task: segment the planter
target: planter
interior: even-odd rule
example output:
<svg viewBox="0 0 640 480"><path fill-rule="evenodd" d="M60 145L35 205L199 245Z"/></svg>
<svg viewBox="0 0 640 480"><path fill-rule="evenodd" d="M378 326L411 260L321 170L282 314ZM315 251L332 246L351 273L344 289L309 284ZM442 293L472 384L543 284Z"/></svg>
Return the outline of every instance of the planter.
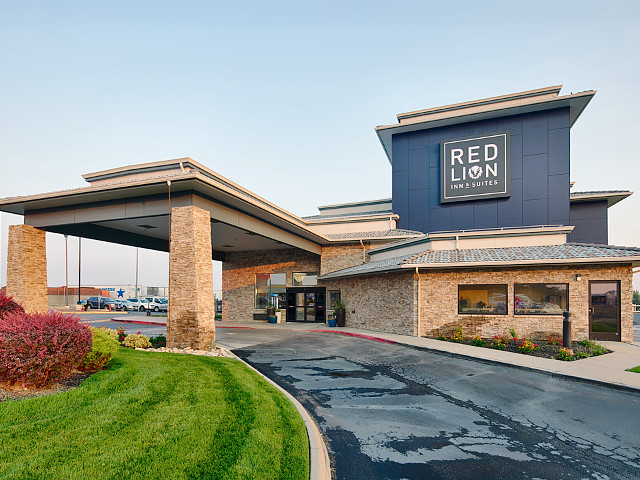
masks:
<svg viewBox="0 0 640 480"><path fill-rule="evenodd" d="M328 326L331 327L336 327L337 322L335 318L331 318L333 319L328 319Z"/></svg>
<svg viewBox="0 0 640 480"><path fill-rule="evenodd" d="M345 325L345 310L343 309L338 309L340 310L335 310L335 315L338 328L339 327L344 327Z"/></svg>
<svg viewBox="0 0 640 480"><path fill-rule="evenodd" d="M277 323L281 323L283 322L282 315L283 312L281 311L277 311L276 313L275 311L276 320L277 318Z"/></svg>
<svg viewBox="0 0 640 480"><path fill-rule="evenodd" d="M270 323L275 324L277 323L277 318L274 314L274 316L269 316L269 321Z"/></svg>

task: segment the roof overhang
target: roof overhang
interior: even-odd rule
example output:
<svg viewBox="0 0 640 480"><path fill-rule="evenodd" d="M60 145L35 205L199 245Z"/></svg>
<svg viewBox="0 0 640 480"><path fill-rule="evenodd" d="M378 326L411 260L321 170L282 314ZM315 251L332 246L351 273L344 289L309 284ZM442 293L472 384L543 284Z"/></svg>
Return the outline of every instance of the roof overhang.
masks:
<svg viewBox="0 0 640 480"><path fill-rule="evenodd" d="M587 202L606 201L607 203L607 209L635 193L632 191L617 191L613 192L579 192L571 193L570 198L570 204Z"/></svg>
<svg viewBox="0 0 640 480"><path fill-rule="evenodd" d="M383 266L379 268L349 272L343 272L339 271L326 274L318 277L318 280L328 280L342 278L389 273L409 272L417 270L458 270L462 269L479 270L484 270L494 268L518 268L534 266L569 266L574 265L578 266L597 265L629 265L633 267L640 266L640 256L630 256L628 257L594 258L552 259L527 260L511 261L466 262L448 263L405 263L393 265Z"/></svg>
<svg viewBox="0 0 640 480"><path fill-rule="evenodd" d="M562 108L570 108L570 127L574 124L596 93L592 90L563 96L557 96L561 87L557 86L547 88L451 105L397 115L400 123L396 124L379 126L375 128L376 132L388 158L392 164L392 136L397 134L485 120L496 118Z"/></svg>

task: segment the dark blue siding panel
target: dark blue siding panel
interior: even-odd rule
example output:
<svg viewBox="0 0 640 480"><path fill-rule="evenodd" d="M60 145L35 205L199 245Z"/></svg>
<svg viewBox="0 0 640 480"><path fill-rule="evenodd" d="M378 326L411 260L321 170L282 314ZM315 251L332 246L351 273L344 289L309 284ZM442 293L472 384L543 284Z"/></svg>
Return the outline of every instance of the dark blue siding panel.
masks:
<svg viewBox="0 0 640 480"><path fill-rule="evenodd" d="M452 229L451 214L451 209L446 206L440 206L442 207L431 208L429 213L430 215L430 231L437 231L450 230Z"/></svg>
<svg viewBox="0 0 640 480"><path fill-rule="evenodd" d="M544 224L568 224L573 215L569 216L568 188L569 168L569 108L541 112L505 117L501 119L476 122L396 135L393 139L392 190L394 212L400 216L399 227L424 231L430 231ZM440 149L442 140L505 130L510 131L511 198L453 203L440 206Z"/></svg>
<svg viewBox="0 0 640 480"><path fill-rule="evenodd" d="M548 199L541 199L539 200L523 200L523 225L549 225L548 212Z"/></svg>
<svg viewBox="0 0 640 480"><path fill-rule="evenodd" d="M503 118L498 121L498 131L509 130L512 135L521 135L523 131L522 128L523 123L522 116L512 116Z"/></svg>
<svg viewBox="0 0 640 480"><path fill-rule="evenodd" d="M437 168L439 172L440 164L440 143L432 143L427 148L428 152L429 164L430 168Z"/></svg>
<svg viewBox="0 0 640 480"><path fill-rule="evenodd" d="M549 177L549 223L556 225L568 225L570 221L569 202L569 197L570 179L568 174L563 175L554 175Z"/></svg>
<svg viewBox="0 0 640 480"><path fill-rule="evenodd" d="M476 134L489 133L498 131L498 120L491 120L489 121L483 121L474 123L473 133Z"/></svg>
<svg viewBox="0 0 640 480"><path fill-rule="evenodd" d="M571 225L575 226L569 238L571 242L608 244L607 209L607 201L600 201L598 202L586 202L572 203L570 209Z"/></svg>
<svg viewBox="0 0 640 480"><path fill-rule="evenodd" d="M498 226L497 221L497 203L494 201L479 201L474 203L473 207L474 213L474 228L495 228Z"/></svg>
<svg viewBox="0 0 640 480"><path fill-rule="evenodd" d="M463 203L453 204L449 207L451 210L452 227L455 229L476 229L474 221L474 206L472 203L464 202Z"/></svg>
<svg viewBox="0 0 640 480"><path fill-rule="evenodd" d="M523 155L529 155L540 154L547 153L547 115L544 113L528 115L523 120Z"/></svg>
<svg viewBox="0 0 640 480"><path fill-rule="evenodd" d="M420 131L414 133L408 137L408 149L411 150L425 148L429 145L429 131Z"/></svg>
<svg viewBox="0 0 640 480"><path fill-rule="evenodd" d="M409 159L408 166L409 164L408 188L409 190L424 189L426 192L426 187L428 184L428 164L427 149L409 150Z"/></svg>
<svg viewBox="0 0 640 480"><path fill-rule="evenodd" d="M552 130L562 128L570 128L570 112L569 108L565 108L561 109L553 110L548 112L548 124L549 130Z"/></svg>
<svg viewBox="0 0 640 480"><path fill-rule="evenodd" d="M407 135L394 135L392 138L392 149L393 155L392 170L395 171L408 170L408 139Z"/></svg>
<svg viewBox="0 0 640 480"><path fill-rule="evenodd" d="M523 225L522 203L522 179L514 179L511 184L511 196L507 199L500 200L498 203L498 225L502 227L510 227Z"/></svg>
<svg viewBox="0 0 640 480"><path fill-rule="evenodd" d="M522 178L523 172L522 138L522 135L511 135L510 139L511 177L512 179L517 178Z"/></svg>
<svg viewBox="0 0 640 480"><path fill-rule="evenodd" d="M399 215L398 227L401 228L411 229L408 217L408 172L406 169L405 171L392 172L392 206L393 212Z"/></svg>
<svg viewBox="0 0 640 480"><path fill-rule="evenodd" d="M440 187L441 189L440 180L440 169L430 168L429 171L429 203L431 207L435 207L440 205Z"/></svg>
<svg viewBox="0 0 640 480"><path fill-rule="evenodd" d="M570 144L569 128L565 129L549 130L549 175L569 174L570 159L569 142Z"/></svg>
<svg viewBox="0 0 640 480"><path fill-rule="evenodd" d="M421 190L409 190L409 213L408 218L413 230L425 232L429 232L429 219L428 196L426 188Z"/></svg>
<svg viewBox="0 0 640 480"><path fill-rule="evenodd" d="M547 199L549 195L548 188L548 161L546 153L539 155L535 155L525 156L523 160L523 200Z"/></svg>

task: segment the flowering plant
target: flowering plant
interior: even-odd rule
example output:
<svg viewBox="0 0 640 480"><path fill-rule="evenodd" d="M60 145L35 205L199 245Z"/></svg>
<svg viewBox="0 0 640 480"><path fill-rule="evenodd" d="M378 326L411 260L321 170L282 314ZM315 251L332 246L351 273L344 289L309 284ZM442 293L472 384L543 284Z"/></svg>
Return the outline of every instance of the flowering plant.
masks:
<svg viewBox="0 0 640 480"><path fill-rule="evenodd" d="M450 336L449 340L452 342L457 343L461 343L463 339L463 335L462 330L460 327Z"/></svg>
<svg viewBox="0 0 640 480"><path fill-rule="evenodd" d="M565 348L560 348L558 353L557 355L557 359L565 361L571 361L575 360L574 354L572 352Z"/></svg>
<svg viewBox="0 0 640 480"><path fill-rule="evenodd" d="M553 336L549 336L548 341L549 344L556 346L558 346L562 344L562 338L555 337Z"/></svg>
<svg viewBox="0 0 640 480"><path fill-rule="evenodd" d="M529 340L524 339L520 339L522 340L516 341L518 348L521 353L530 353L539 348L539 345L534 343Z"/></svg>

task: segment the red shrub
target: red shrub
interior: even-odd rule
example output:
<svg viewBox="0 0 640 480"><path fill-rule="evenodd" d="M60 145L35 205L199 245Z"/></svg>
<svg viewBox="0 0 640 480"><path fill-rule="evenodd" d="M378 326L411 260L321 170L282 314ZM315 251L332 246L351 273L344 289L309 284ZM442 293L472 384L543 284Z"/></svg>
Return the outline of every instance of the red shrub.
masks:
<svg viewBox="0 0 640 480"><path fill-rule="evenodd" d="M52 311L45 313L8 313L0 317L0 377L11 384L19 383L25 386L42 387L67 378L78 365L87 352L91 351L92 337L88 326L80 324L77 318L72 315L65 315L59 312Z"/></svg>
<svg viewBox="0 0 640 480"><path fill-rule="evenodd" d="M19 313L24 313L24 308L20 304L13 300L12 296L7 296L0 292L0 318L6 313L16 312Z"/></svg>

